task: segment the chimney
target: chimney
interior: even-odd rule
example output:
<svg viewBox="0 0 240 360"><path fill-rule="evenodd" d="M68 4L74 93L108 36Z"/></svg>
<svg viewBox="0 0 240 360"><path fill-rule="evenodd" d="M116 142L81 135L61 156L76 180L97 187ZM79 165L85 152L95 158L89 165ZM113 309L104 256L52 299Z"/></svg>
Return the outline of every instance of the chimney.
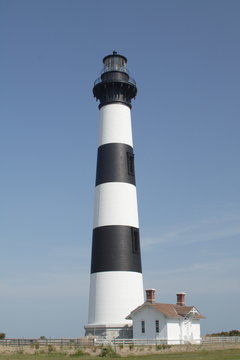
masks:
<svg viewBox="0 0 240 360"><path fill-rule="evenodd" d="M185 306L185 297L186 293L182 292L180 292L176 294L177 296L177 305Z"/></svg>
<svg viewBox="0 0 240 360"><path fill-rule="evenodd" d="M146 292L146 302L152 303L152 304L156 302L156 299L155 294L156 290L154 289L147 289Z"/></svg>

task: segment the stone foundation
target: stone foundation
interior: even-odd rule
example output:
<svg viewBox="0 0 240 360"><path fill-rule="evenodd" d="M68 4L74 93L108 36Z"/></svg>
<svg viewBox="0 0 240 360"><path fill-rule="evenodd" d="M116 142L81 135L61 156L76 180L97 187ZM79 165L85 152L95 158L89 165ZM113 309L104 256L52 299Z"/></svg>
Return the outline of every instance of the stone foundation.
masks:
<svg viewBox="0 0 240 360"><path fill-rule="evenodd" d="M130 339L134 336L133 335L132 325L125 324L123 325L119 324L113 325L97 325L91 324L85 326L85 336L90 337L109 340L114 339Z"/></svg>

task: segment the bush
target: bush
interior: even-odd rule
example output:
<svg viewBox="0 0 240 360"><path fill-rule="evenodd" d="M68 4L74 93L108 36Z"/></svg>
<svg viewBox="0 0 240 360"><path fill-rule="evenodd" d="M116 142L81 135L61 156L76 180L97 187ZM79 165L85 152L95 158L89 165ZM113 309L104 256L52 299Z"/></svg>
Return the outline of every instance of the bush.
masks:
<svg viewBox="0 0 240 360"><path fill-rule="evenodd" d="M216 333L208 334L206 336L216 337L225 336L240 336L240 330L231 330L229 331L224 331Z"/></svg>
<svg viewBox="0 0 240 360"><path fill-rule="evenodd" d="M134 348L134 344L129 344L129 350L133 350Z"/></svg>
<svg viewBox="0 0 240 360"><path fill-rule="evenodd" d="M105 346L107 347L103 347L100 354L99 353L99 357L118 357L118 355L113 349L111 346Z"/></svg>
<svg viewBox="0 0 240 360"><path fill-rule="evenodd" d="M55 349L53 345L49 344L48 347L48 353L52 353Z"/></svg>
<svg viewBox="0 0 240 360"><path fill-rule="evenodd" d="M163 350L171 348L171 346L166 344L158 344L160 345L156 345L156 350Z"/></svg>
<svg viewBox="0 0 240 360"><path fill-rule="evenodd" d="M5 339L6 335L5 333L0 333L0 339Z"/></svg>
<svg viewBox="0 0 240 360"><path fill-rule="evenodd" d="M80 348L76 349L77 350L73 353L75 354L70 355L74 357L77 356L75 357L86 355L86 354L83 350L82 348Z"/></svg>

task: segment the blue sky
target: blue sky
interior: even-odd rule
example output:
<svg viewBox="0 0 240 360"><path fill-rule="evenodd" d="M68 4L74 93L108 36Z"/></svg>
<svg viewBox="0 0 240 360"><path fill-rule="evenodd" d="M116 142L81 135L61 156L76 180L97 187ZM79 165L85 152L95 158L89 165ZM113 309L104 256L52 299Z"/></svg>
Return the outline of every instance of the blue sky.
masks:
<svg viewBox="0 0 240 360"><path fill-rule="evenodd" d="M239 158L240 108L239 104L240 86L240 24L239 20L240 2L236 0L169 0L131 1L29 0L1 0L0 5L0 69L1 73L0 94L0 138L1 189L0 200L0 331L6 332L8 337L75 337L83 335L83 327L87 322L88 294L95 173L98 132L98 108L92 93L92 87L102 68L102 58L115 50L127 57L130 74L137 81L138 95L133 104L132 114L143 265L144 286L157 288L157 301L175 303L175 292L186 291L188 305L194 305L208 318L202 322L202 334L239 328L240 274L239 256L240 220L240 181Z"/></svg>

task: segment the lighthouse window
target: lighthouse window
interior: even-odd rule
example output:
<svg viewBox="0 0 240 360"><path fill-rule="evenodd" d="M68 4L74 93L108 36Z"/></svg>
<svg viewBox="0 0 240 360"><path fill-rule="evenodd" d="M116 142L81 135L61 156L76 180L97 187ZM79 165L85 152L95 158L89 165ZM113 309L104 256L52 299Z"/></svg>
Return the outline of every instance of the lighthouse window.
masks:
<svg viewBox="0 0 240 360"><path fill-rule="evenodd" d="M140 250L140 244L139 235L139 231L136 229L132 228L132 249L133 253L139 254Z"/></svg>
<svg viewBox="0 0 240 360"><path fill-rule="evenodd" d="M129 176L130 175L134 176L135 171L134 166L134 154L129 152L127 152L128 169Z"/></svg>
<svg viewBox="0 0 240 360"><path fill-rule="evenodd" d="M159 333L159 320L156 320L155 323L156 333Z"/></svg>
<svg viewBox="0 0 240 360"><path fill-rule="evenodd" d="M141 332L144 333L145 333L145 321L141 321Z"/></svg>
<svg viewBox="0 0 240 360"><path fill-rule="evenodd" d="M123 59L125 58L119 57L117 54L116 56L112 56L108 57L104 60L104 70L107 71L115 70L115 71L119 70L122 71L126 71L126 61Z"/></svg>

